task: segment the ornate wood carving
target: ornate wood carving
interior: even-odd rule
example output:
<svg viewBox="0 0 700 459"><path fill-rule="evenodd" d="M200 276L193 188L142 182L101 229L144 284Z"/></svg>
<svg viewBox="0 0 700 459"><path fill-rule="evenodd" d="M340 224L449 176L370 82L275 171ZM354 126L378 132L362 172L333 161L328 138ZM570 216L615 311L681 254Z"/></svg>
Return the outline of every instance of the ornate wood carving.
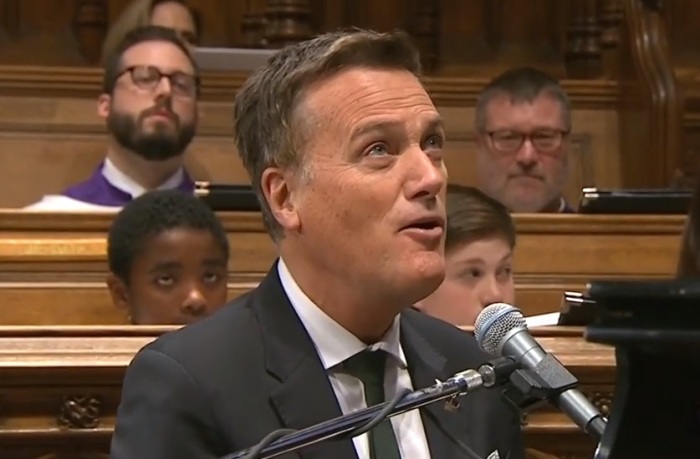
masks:
<svg viewBox="0 0 700 459"><path fill-rule="evenodd" d="M311 12L310 5L308 0L268 0L265 12L265 35L266 43L269 48L276 49L287 45L305 40L311 37L312 33L310 25L310 16Z"/></svg>
<svg viewBox="0 0 700 459"><path fill-rule="evenodd" d="M100 399L92 395L67 395L63 397L58 418L58 425L65 428L72 429L92 429L98 427L100 423L101 409Z"/></svg>
<svg viewBox="0 0 700 459"><path fill-rule="evenodd" d="M602 6L600 14L601 37L600 42L602 48L605 49L614 48L618 46L620 38L619 27L624 18L621 0L602 0Z"/></svg>
<svg viewBox="0 0 700 459"><path fill-rule="evenodd" d="M623 0L627 48L620 50L621 62L621 87L624 91L621 97L622 104L620 108L622 168L625 172L625 187L666 187L672 181L675 171L682 166L682 112L676 79L671 62L665 18L660 12L641 0Z"/></svg>
<svg viewBox="0 0 700 459"><path fill-rule="evenodd" d="M593 78L600 76L602 69L601 46L601 30L598 17L598 0L572 0L570 4L570 25L567 31L567 48L565 57L568 77L580 79Z"/></svg>
<svg viewBox="0 0 700 459"><path fill-rule="evenodd" d="M594 391L596 392L590 392L586 394L587 397L591 402L603 415L607 417L609 413L612 402L613 397L612 393L606 392Z"/></svg>
<svg viewBox="0 0 700 459"><path fill-rule="evenodd" d="M562 2L547 0L532 0L525 2L514 0L502 0L498 1L482 0L478 7L482 13L485 26L482 39L494 50L495 64L498 71L521 65L544 67L549 70L553 63L561 62L557 45L560 25L558 15Z"/></svg>
<svg viewBox="0 0 700 459"><path fill-rule="evenodd" d="M435 71L438 66L439 26L438 22L439 14L439 1L435 0L419 0L414 6L415 10L411 32L416 41L421 54L422 64L426 73L431 73Z"/></svg>
<svg viewBox="0 0 700 459"><path fill-rule="evenodd" d="M241 46L251 48L266 48L265 27L266 23L265 10L265 6L266 0L247 0L246 5L246 9L241 21L241 31L243 40Z"/></svg>
<svg viewBox="0 0 700 459"><path fill-rule="evenodd" d="M653 11L660 11L663 9L664 1L662 0L641 0L645 7Z"/></svg>
<svg viewBox="0 0 700 459"><path fill-rule="evenodd" d="M108 7L107 0L75 0L74 7L73 30L79 46L82 55L88 63L94 64L99 61L101 51L101 47L107 31L108 23Z"/></svg>
<svg viewBox="0 0 700 459"><path fill-rule="evenodd" d="M2 24L3 28L10 37L16 37L20 29L21 19L20 0L2 0Z"/></svg>

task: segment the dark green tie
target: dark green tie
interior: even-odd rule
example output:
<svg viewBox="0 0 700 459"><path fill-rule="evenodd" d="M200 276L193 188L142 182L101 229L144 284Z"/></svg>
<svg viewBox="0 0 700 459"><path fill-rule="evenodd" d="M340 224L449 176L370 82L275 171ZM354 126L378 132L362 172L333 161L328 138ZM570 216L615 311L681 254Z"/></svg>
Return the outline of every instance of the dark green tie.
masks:
<svg viewBox="0 0 700 459"><path fill-rule="evenodd" d="M347 373L357 378L363 383L366 403L368 407L385 402L384 387L384 378L387 353L381 350L373 352L366 350L344 361L344 368ZM371 459L402 459L390 419L385 419L368 433Z"/></svg>

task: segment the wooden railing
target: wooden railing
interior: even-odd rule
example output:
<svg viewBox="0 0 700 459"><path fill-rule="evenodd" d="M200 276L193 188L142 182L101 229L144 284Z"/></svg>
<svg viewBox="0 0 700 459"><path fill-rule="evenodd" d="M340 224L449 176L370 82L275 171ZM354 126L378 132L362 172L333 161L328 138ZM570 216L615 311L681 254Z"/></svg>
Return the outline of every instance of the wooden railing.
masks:
<svg viewBox="0 0 700 459"><path fill-rule="evenodd" d="M107 457L111 433L114 426L124 372L132 357L140 348L171 327L0 327L0 449L3 459L49 458L94 459ZM581 382L580 388L602 412L607 412L615 379L615 363L612 349L582 341L582 329L544 329L536 332L537 339L546 350L555 354ZM537 451L563 458L590 458L595 445L562 414L548 408L526 416L523 426L528 446Z"/></svg>
<svg viewBox="0 0 700 459"><path fill-rule="evenodd" d="M0 324L32 325L87 324L121 324L127 319L122 312L113 309L104 283L107 273L106 250L106 233L113 217L109 215L32 214L17 212L0 212ZM515 215L518 236L514 266L518 305L529 315L559 310L563 292L568 290L581 291L590 280L604 278L635 278L646 279L671 277L675 271L684 217L661 216ZM259 214L220 214L227 232L232 250L229 266L230 276L230 298L235 297L253 288L270 268L276 257L276 250L264 229Z"/></svg>

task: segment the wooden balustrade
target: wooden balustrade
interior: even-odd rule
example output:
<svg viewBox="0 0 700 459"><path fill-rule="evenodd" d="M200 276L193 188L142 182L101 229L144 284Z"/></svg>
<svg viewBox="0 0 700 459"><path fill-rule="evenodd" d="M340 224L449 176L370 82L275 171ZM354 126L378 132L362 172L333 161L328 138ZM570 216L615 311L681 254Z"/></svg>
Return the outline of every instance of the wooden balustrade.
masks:
<svg viewBox="0 0 700 459"><path fill-rule="evenodd" d="M101 459L107 457L110 437L114 426L124 372L134 354L143 346L165 331L173 330L168 327L0 327L0 449L3 459L49 458L56 459ZM609 406L615 378L615 361L612 349L583 341L581 329L555 328L538 330L535 335L544 348L558 357L580 381L580 388L605 414ZM524 420L523 426L528 446L535 451L569 459L591 457L595 444L562 414L549 407L529 414Z"/></svg>
<svg viewBox="0 0 700 459"><path fill-rule="evenodd" d="M113 217L109 215L34 214L7 211L0 213L0 324L118 324L127 319L122 312L113 310L104 282L107 273L106 252L106 233ZM559 310L563 292L569 290L582 291L590 280L605 278L628 278L653 279L671 277L675 270L684 218L670 216L515 215L518 236L514 266L518 305L529 315ZM220 215L228 234L232 253L229 265L230 277L229 291L232 299L253 288L269 269L276 257L275 247L265 232L259 214L230 213Z"/></svg>

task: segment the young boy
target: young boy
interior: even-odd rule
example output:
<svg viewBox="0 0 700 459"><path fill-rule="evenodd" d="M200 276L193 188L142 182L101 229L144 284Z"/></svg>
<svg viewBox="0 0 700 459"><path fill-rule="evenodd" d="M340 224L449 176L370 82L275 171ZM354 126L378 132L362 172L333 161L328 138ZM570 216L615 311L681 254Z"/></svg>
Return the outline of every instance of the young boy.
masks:
<svg viewBox="0 0 700 459"><path fill-rule="evenodd" d="M513 221L507 209L499 202L489 197L475 188L452 184L448 184L446 197L447 217L445 250L446 266L446 277L440 287L432 294L417 304L418 308L431 315L459 326L473 325L476 318L483 308L493 303L502 302L513 304L515 295L512 273L512 255L516 240L516 233Z"/></svg>
<svg viewBox="0 0 700 459"><path fill-rule="evenodd" d="M113 304L128 311L130 322L137 325L156 324L168 325L187 324L209 314L223 305L227 299L227 268L229 256L229 247L226 233L217 217L205 204L195 197L177 190L149 192L128 203L117 215L110 229L108 237L108 260L110 271L107 281Z"/></svg>

